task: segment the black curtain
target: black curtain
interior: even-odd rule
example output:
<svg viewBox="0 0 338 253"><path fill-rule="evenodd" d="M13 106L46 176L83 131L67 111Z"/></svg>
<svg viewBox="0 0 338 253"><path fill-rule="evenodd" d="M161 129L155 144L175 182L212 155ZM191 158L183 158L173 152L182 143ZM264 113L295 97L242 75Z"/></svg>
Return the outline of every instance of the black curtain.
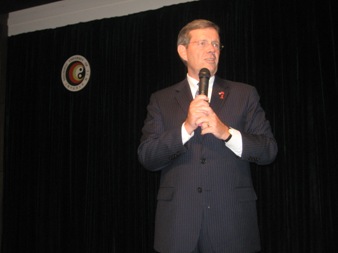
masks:
<svg viewBox="0 0 338 253"><path fill-rule="evenodd" d="M335 252L338 246L334 233L337 227L338 199L336 150L338 122L337 11L336 0L310 0L306 2L289 0L224 0L191 2L126 16L100 20L8 37L8 65L6 99L3 237L2 252L90 252L111 253L152 252L155 208L159 174L148 172L138 163L136 154L150 93L184 79L186 71L176 52L176 40L179 29L192 19L205 18L215 21L222 28L221 39L225 47L222 51L218 75L224 78L249 83L257 88L279 146L279 153L275 162L267 166L251 166L258 197L258 211L263 253L308 253ZM81 55L89 61L91 72L89 83L79 92L71 92L63 86L61 74L64 63L72 55Z"/></svg>

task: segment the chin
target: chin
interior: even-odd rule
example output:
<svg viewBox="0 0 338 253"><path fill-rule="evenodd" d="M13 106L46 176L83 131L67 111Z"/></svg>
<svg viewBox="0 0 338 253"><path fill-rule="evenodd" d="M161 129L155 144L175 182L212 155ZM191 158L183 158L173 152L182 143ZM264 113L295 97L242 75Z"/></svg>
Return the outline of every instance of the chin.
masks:
<svg viewBox="0 0 338 253"><path fill-rule="evenodd" d="M218 69L209 69L210 71L211 76L214 76L216 74L217 70Z"/></svg>
<svg viewBox="0 0 338 253"><path fill-rule="evenodd" d="M217 65L216 68L214 64L210 65L205 67L208 68L212 76L213 75L217 72Z"/></svg>

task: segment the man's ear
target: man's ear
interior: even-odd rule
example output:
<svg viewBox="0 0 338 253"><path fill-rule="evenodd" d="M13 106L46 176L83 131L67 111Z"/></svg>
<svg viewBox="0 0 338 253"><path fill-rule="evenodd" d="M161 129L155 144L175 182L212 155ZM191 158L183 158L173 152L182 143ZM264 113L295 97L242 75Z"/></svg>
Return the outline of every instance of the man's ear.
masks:
<svg viewBox="0 0 338 253"><path fill-rule="evenodd" d="M178 53L182 60L187 61L187 54L186 50L187 50L185 46L183 45L178 45L177 49Z"/></svg>

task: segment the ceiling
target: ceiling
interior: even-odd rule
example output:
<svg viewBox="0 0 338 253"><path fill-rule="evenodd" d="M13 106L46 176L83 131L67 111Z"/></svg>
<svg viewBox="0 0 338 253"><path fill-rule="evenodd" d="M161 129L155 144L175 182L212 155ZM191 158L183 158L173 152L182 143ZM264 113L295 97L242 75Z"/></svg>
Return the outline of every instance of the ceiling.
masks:
<svg viewBox="0 0 338 253"><path fill-rule="evenodd" d="M36 6L50 3L59 1L61 0L0 0L0 14L5 14L11 12L20 10L33 7L37 7Z"/></svg>

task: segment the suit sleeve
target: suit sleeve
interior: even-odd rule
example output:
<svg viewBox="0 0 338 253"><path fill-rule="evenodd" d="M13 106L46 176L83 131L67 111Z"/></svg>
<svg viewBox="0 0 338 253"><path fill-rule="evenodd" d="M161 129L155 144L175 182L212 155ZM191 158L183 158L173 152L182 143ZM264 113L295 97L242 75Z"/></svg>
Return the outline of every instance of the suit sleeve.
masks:
<svg viewBox="0 0 338 253"><path fill-rule="evenodd" d="M243 144L242 159L262 165L267 164L273 162L277 154L278 150L277 144L275 139L272 133L270 124L268 120L266 119L264 110L262 108L259 102L259 96L255 88L253 88L249 96L247 107L248 107L248 111L246 117L245 130L241 131Z"/></svg>
<svg viewBox="0 0 338 253"><path fill-rule="evenodd" d="M181 127L183 122L177 122L175 126L165 127L160 106L158 102L159 99L153 94L150 99L150 102L147 108L147 114L142 131L141 143L138 148L138 157L141 164L147 169L153 171L158 171L170 165L172 161L182 154L186 152L186 148L182 142Z"/></svg>

